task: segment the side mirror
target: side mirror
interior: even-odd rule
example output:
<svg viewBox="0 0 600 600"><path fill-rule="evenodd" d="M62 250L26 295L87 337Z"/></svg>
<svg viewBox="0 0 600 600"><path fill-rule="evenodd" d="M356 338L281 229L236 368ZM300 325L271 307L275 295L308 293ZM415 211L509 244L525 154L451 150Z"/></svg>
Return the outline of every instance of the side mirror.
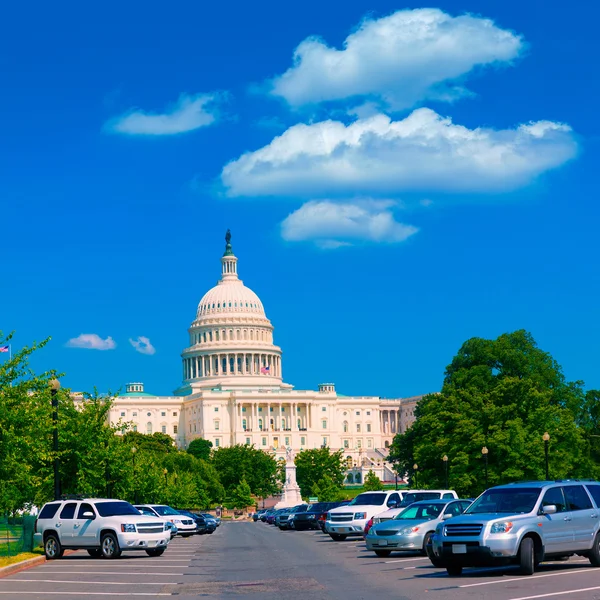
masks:
<svg viewBox="0 0 600 600"><path fill-rule="evenodd" d="M398 504L396 501L389 501L387 505L389 509L397 508Z"/></svg>
<svg viewBox="0 0 600 600"><path fill-rule="evenodd" d="M557 513L557 506L555 505L546 505L541 508L541 513L544 514L553 514Z"/></svg>
<svg viewBox="0 0 600 600"><path fill-rule="evenodd" d="M453 517L454 515L450 513L446 513L442 515L442 520L447 520Z"/></svg>
<svg viewBox="0 0 600 600"><path fill-rule="evenodd" d="M94 513L90 511L87 511L83 513L82 516L84 519L95 519L95 517Z"/></svg>

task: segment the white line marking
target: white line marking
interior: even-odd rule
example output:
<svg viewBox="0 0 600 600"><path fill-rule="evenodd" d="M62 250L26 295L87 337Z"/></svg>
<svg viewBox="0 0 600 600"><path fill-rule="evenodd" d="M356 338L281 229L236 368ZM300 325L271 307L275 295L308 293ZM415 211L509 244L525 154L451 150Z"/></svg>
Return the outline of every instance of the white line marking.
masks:
<svg viewBox="0 0 600 600"><path fill-rule="evenodd" d="M112 592L90 592L86 591L84 596L104 596L108 595L113 596L171 596L173 595L170 593L136 592L138 593L130 592L126 593ZM82 592L54 591L37 591L33 592L27 591L0 591L0 594L6 594L37 595L76 595L81 596Z"/></svg>
<svg viewBox="0 0 600 600"><path fill-rule="evenodd" d="M600 589L600 585L596 587L585 588L558 592L556 592L538 595L518 598L512 599L510 600L531 600L535 599L568 594L586 592Z"/></svg>
<svg viewBox="0 0 600 600"><path fill-rule="evenodd" d="M415 569L418 567L413 566L411 567L405 567L404 570L408 570Z"/></svg>
<svg viewBox="0 0 600 600"><path fill-rule="evenodd" d="M136 582L132 584L131 582L109 582L87 581L60 580L42 579L13 579L11 578L6 581L15 582L38 583L53 583L78 584L111 585L136 585L134 586L143 585L158 585L162 586L169 585L177 585L175 584L170 584L162 582Z"/></svg>
<svg viewBox="0 0 600 600"><path fill-rule="evenodd" d="M170 563L166 566L178 567L183 566L187 566L189 562L173 561L159 561L159 563L155 560L149 561L142 559L133 559L135 560L115 562L110 566L128 568L134 565L146 566L150 564L155 565L160 564L161 566ZM77 565L77 566L96 567L107 567L106 563L100 564L99 562L90 560L91 561L68 560L60 562L54 562L53 566L67 567Z"/></svg>
<svg viewBox="0 0 600 600"><path fill-rule="evenodd" d="M430 560L426 557L418 557L414 558L404 559L395 560L385 561L386 564L398 563L414 561L423 560Z"/></svg>
<svg viewBox="0 0 600 600"><path fill-rule="evenodd" d="M542 575L537 575L529 576L525 578L522 577L509 579L502 579L486 582L477 583L473 584L469 584L458 586L461 588L468 588L472 587L488 585L511 582L520 581L529 581L533 579L575 574L582 573L586 573L590 574L594 571L591 569L581 569L579 570L563 571L555 573L546 574Z"/></svg>
<svg viewBox="0 0 600 600"><path fill-rule="evenodd" d="M79 571L66 571L62 570L56 571L52 571L44 570L43 573L44 575L51 574L76 574L80 575L83 574L95 575L93 576L102 575L120 575L124 573L121 571L106 571L91 573L87 573ZM133 572L129 571L125 574L135 576L151 576L155 575L160 576L183 576L183 573L169 573L147 572Z"/></svg>

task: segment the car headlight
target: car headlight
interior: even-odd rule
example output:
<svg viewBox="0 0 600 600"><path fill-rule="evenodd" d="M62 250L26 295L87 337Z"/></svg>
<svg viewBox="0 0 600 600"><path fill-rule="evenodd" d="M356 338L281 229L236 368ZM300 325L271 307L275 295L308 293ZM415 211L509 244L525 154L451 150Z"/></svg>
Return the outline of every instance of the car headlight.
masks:
<svg viewBox="0 0 600 600"><path fill-rule="evenodd" d="M326 516L326 520L331 520L331 513L327 513Z"/></svg>
<svg viewBox="0 0 600 600"><path fill-rule="evenodd" d="M121 531L123 532L130 533L134 533L136 532L136 528L135 524L121 524Z"/></svg>
<svg viewBox="0 0 600 600"><path fill-rule="evenodd" d="M170 524L171 523L165 523L164 526L164 531L169 531L171 529Z"/></svg>
<svg viewBox="0 0 600 600"><path fill-rule="evenodd" d="M316 515L312 514L308 515L308 518L311 519L315 519L316 517Z"/></svg>
<svg viewBox="0 0 600 600"><path fill-rule="evenodd" d="M373 520L373 525L378 524L382 521L381 520L380 518L374 517Z"/></svg>
<svg viewBox="0 0 600 600"><path fill-rule="evenodd" d="M501 533L507 533L511 531L513 527L513 522L497 522L492 524L491 528L490 533L494 534Z"/></svg>
<svg viewBox="0 0 600 600"><path fill-rule="evenodd" d="M409 535L415 533L419 531L419 527L408 527L399 531L398 534L403 535Z"/></svg>
<svg viewBox="0 0 600 600"><path fill-rule="evenodd" d="M178 525L182 525L182 521L179 519L173 519L173 522Z"/></svg>
<svg viewBox="0 0 600 600"><path fill-rule="evenodd" d="M358 512L354 514L354 519L358 520L362 520L367 518L366 512Z"/></svg>

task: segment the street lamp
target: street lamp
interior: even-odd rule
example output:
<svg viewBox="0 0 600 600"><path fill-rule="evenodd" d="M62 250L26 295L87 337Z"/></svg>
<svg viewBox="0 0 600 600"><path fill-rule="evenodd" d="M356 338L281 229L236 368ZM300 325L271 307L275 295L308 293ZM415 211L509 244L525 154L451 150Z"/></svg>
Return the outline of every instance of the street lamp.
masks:
<svg viewBox="0 0 600 600"><path fill-rule="evenodd" d="M394 469L395 479L395 489L397 492L398 488L398 473L397 469L398 468Z"/></svg>
<svg viewBox="0 0 600 600"><path fill-rule="evenodd" d="M53 434L53 452L54 456L53 463L54 487L54 499L56 500L60 499L61 493L60 476L59 472L58 443L58 392L60 388L60 383L57 379L53 379L49 383L51 395Z"/></svg>
<svg viewBox="0 0 600 600"><path fill-rule="evenodd" d="M447 455L443 455L442 459L444 463L445 477L445 488L449 490L449 475L448 468L449 470L448 460L449 460Z"/></svg>
<svg viewBox="0 0 600 600"><path fill-rule="evenodd" d="M167 487L168 483L167 475L168 473L168 469L166 468L164 468L163 471L165 479L165 484Z"/></svg>
<svg viewBox="0 0 600 600"><path fill-rule="evenodd" d="M131 448L133 468L133 472L134 494L134 500L135 504L139 503L137 487L136 471L135 464L135 457L137 450L136 446L132 446Z"/></svg>
<svg viewBox="0 0 600 600"><path fill-rule="evenodd" d="M542 438L544 442L545 460L545 477L547 482L549 479L549 458L548 454L549 448L549 444L550 436L548 432L545 432Z"/></svg>
<svg viewBox="0 0 600 600"><path fill-rule="evenodd" d="M486 446L484 446L481 451L482 454L484 459L485 471L485 486L487 490L488 484L488 450Z"/></svg>
<svg viewBox="0 0 600 600"><path fill-rule="evenodd" d="M414 478L414 482L415 488L418 488L417 481L417 476L418 466L416 462L414 465L413 463Z"/></svg>

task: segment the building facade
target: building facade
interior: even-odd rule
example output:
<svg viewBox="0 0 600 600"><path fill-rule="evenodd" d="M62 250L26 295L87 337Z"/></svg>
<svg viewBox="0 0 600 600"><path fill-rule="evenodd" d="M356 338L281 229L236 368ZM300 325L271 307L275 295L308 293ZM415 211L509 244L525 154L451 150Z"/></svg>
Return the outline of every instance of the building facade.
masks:
<svg viewBox="0 0 600 600"><path fill-rule="evenodd" d="M348 462L348 482L361 483L364 475L371 467L383 480L392 481L395 475L386 461L387 449L396 433L405 431L414 419L414 409L420 397L385 399L375 396L345 396L337 393L333 383L321 383L316 390L297 390L283 380L282 350L274 342L273 327L258 296L238 278L238 258L233 254L230 235L228 231L225 252L221 260L221 279L200 300L195 317L188 330L188 345L182 352L182 383L171 396L155 396L146 392L142 383L128 383L125 393L116 398L109 417L112 423L129 423L133 429L142 433L162 432L171 435L179 447L185 448L192 440L200 437L211 441L214 447L248 444L283 457L288 447L298 450L327 446L334 450L343 449Z"/></svg>

